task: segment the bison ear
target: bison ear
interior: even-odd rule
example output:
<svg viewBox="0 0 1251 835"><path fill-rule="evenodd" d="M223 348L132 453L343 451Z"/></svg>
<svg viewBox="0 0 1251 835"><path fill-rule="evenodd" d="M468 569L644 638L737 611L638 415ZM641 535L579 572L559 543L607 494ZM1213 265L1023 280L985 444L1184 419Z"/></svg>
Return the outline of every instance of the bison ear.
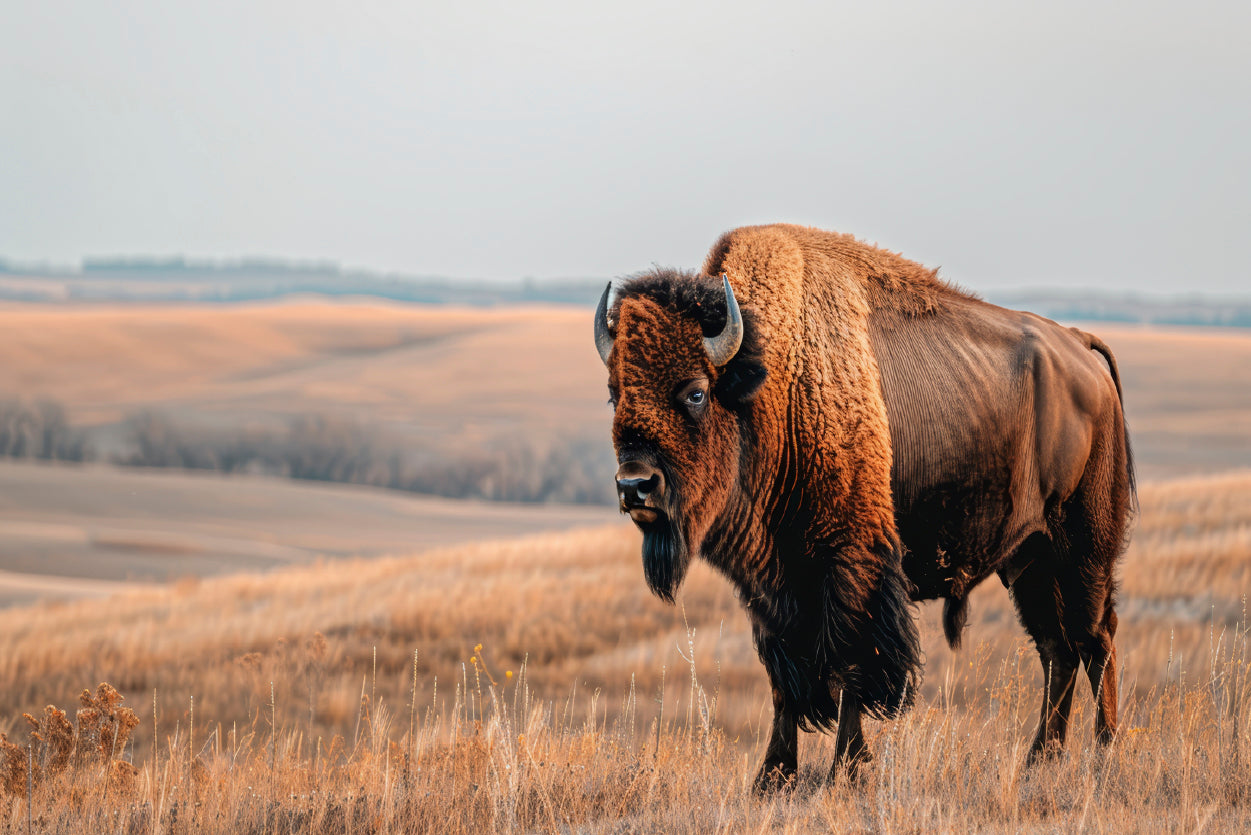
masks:
<svg viewBox="0 0 1251 835"><path fill-rule="evenodd" d="M749 403L755 396L765 381L767 375L765 367L760 363L742 358L735 358L724 370L715 387L715 394L727 407L734 408Z"/></svg>

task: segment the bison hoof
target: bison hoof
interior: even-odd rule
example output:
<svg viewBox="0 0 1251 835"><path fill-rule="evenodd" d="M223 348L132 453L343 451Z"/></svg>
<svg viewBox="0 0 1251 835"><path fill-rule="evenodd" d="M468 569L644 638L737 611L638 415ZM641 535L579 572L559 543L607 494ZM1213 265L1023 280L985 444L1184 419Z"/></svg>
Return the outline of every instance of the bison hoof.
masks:
<svg viewBox="0 0 1251 835"><path fill-rule="evenodd" d="M837 757L832 764L828 777L830 782L834 782L840 774L846 774L848 780L854 782L865 778L869 773L869 767L873 760L873 756L867 747L861 747L854 751L850 751L842 757Z"/></svg>
<svg viewBox="0 0 1251 835"><path fill-rule="evenodd" d="M1026 760L1026 767L1028 768L1059 759L1064 753L1063 742L1054 739L1046 742L1036 741L1031 747Z"/></svg>
<svg viewBox="0 0 1251 835"><path fill-rule="evenodd" d="M793 766L787 766L780 764L769 765L765 764L756 778L753 785L753 791L758 795L767 795L790 791L795 787L797 769Z"/></svg>

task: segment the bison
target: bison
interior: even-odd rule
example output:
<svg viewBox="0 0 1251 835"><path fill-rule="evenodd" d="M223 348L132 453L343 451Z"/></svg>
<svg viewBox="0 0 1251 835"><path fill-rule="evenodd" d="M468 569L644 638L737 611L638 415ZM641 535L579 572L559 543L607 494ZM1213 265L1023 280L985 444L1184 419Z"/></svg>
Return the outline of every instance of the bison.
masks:
<svg viewBox="0 0 1251 835"><path fill-rule="evenodd" d="M654 593L671 601L693 557L699 555L733 583L750 617L755 645L770 679L775 718L755 787L762 790L788 785L797 770L797 730L838 730L832 775L870 760L860 717L894 718L911 705L920 681L921 655L912 601L943 598L945 638L958 646L970 590L993 573L1004 583L1041 659L1045 681L1041 719L1029 760L1058 752L1064 741L1079 664L1084 665L1097 702L1096 739L1110 742L1118 722L1113 565L1124 548L1135 501L1133 469L1115 357L1097 337L1029 313L996 307L939 279L937 272L846 235L789 225L734 229L714 245L699 274L658 270L626 280L612 300L606 287L595 315L595 340L608 370L620 507L641 530L644 577Z"/></svg>

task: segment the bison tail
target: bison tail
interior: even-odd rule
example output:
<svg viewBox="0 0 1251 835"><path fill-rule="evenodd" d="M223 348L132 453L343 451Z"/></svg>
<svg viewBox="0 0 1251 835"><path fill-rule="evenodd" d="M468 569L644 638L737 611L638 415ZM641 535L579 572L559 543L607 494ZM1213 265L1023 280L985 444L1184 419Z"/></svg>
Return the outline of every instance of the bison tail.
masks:
<svg viewBox="0 0 1251 835"><path fill-rule="evenodd" d="M957 649L961 646L962 633L966 624L968 615L968 598L963 595L947 598L944 603L943 614L943 624L944 634L948 644L953 650Z"/></svg>
<svg viewBox="0 0 1251 835"><path fill-rule="evenodd" d="M1117 362L1110 348L1100 339L1092 334L1085 333L1089 348L1097 352L1103 357L1109 368L1114 385L1123 410L1123 392ZM1136 475L1134 465L1133 454L1126 421L1123 425L1123 437L1126 474L1130 499L1133 509L1137 509Z"/></svg>

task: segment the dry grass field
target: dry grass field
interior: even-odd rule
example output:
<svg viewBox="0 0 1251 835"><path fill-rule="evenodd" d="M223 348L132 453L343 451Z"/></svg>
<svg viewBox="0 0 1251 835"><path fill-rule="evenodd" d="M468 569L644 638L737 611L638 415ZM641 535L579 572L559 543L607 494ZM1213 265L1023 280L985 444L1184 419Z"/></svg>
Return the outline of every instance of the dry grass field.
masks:
<svg viewBox="0 0 1251 835"><path fill-rule="evenodd" d="M341 561L140 589L111 597L1 611L0 724L8 733L7 795L0 808L7 831L25 831L27 727L22 711L42 722L30 756L37 765L31 831L71 831L77 826L126 832L553 831L1245 831L1251 822L1247 592L1251 587L1251 473L1144 484L1140 525L1121 570L1122 734L1106 753L1091 744L1091 695L1080 691L1068 756L1030 771L1022 767L1040 699L1041 672L1001 586L988 582L977 592L965 649L954 655L942 644L936 605L922 606L927 664L922 698L905 719L868 728L876 760L856 784L822 782L832 754L827 737L803 737L799 788L783 797L759 800L748 790L770 716L766 686L745 621L725 582L701 568L689 579L678 608L650 599L640 576L637 535L624 525L460 546L410 556ZM133 717L103 690L76 706L74 694L105 680L122 692ZM71 731L45 703L78 708L77 748Z"/></svg>
<svg viewBox="0 0 1251 835"><path fill-rule="evenodd" d="M215 473L0 461L0 607L23 602L114 593L129 583L151 583L317 562L322 559L402 553L453 543L511 537L533 532L599 524L611 519L614 511L603 507L517 504L447 499L368 487Z"/></svg>
<svg viewBox="0 0 1251 835"><path fill-rule="evenodd" d="M1142 481L1139 528L1120 570L1121 736L1107 752L1091 744L1091 696L1081 685L1068 755L1031 771L1022 767L1041 698L1042 673L1002 587L992 581L975 592L964 650L953 654L942 641L937 605L921 605L927 677L917 707L901 721L868 725L875 761L858 782L824 782L833 748L825 736L802 736L800 785L787 795L759 800L749 792L772 710L744 616L724 580L697 565L676 608L651 598L642 579L637 534L608 508L498 505L433 499L377 489L236 475L3 462L0 466L0 665L0 832L48 832L943 831L1251 831L1247 591L1251 583L1251 333L1093 325L1119 359ZM408 439L477 446L502 433L609 441L603 370L591 344L588 311L556 308L461 309L302 299L265 305L0 306L0 396L59 401L73 424L104 429L145 410L228 430L312 414L343 418Z"/></svg>

